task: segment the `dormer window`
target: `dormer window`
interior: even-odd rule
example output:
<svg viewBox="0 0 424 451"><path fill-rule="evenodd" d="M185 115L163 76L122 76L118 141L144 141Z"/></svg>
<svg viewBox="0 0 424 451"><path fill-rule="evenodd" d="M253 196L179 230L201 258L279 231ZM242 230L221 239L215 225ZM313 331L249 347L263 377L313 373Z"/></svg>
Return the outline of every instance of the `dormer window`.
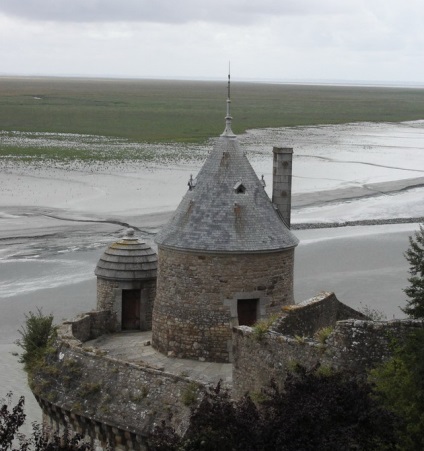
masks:
<svg viewBox="0 0 424 451"><path fill-rule="evenodd" d="M240 194L245 193L246 189L246 188L241 181L239 181L234 185L234 189L235 193Z"/></svg>
<svg viewBox="0 0 424 451"><path fill-rule="evenodd" d="M193 190L197 183L197 179L193 179L193 177L194 176L190 175L190 180L189 178L188 184L189 190Z"/></svg>

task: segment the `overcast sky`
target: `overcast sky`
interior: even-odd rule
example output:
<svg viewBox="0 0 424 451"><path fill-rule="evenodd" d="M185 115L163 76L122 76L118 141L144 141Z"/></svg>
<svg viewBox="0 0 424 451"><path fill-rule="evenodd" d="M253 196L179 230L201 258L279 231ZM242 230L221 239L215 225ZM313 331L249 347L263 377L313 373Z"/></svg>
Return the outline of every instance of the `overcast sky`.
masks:
<svg viewBox="0 0 424 451"><path fill-rule="evenodd" d="M188 78L225 79L229 59L233 79L272 80L306 80L399 81L424 83L424 0L0 0L0 75L60 75L171 78Z"/></svg>

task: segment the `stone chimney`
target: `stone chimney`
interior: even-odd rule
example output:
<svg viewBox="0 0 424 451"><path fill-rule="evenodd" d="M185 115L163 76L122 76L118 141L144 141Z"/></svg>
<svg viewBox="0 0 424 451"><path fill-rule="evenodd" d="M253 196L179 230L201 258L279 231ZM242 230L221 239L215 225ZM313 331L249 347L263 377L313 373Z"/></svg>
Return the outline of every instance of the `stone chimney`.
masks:
<svg viewBox="0 0 424 451"><path fill-rule="evenodd" d="M272 202L277 208L281 218L287 227L290 229L291 211L292 170L292 162L293 148L287 148L273 147L273 179Z"/></svg>

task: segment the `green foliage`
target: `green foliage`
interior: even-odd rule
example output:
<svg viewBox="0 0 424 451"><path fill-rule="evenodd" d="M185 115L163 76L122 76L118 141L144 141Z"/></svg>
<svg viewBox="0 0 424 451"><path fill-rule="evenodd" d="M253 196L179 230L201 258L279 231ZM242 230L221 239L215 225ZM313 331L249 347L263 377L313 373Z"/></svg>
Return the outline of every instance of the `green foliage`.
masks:
<svg viewBox="0 0 424 451"><path fill-rule="evenodd" d="M102 382L85 382L79 385L78 394L80 397L85 399L96 394L100 392L102 386Z"/></svg>
<svg viewBox="0 0 424 451"><path fill-rule="evenodd" d="M140 402L147 397L149 393L149 389L147 385L143 385L140 389L130 392L129 397L130 401L134 403L138 403Z"/></svg>
<svg viewBox="0 0 424 451"><path fill-rule="evenodd" d="M370 372L370 380L375 386L376 399L403 420L398 426L397 433L401 439L400 450L424 450L424 329L412 333L407 339L404 345L397 347L394 351L394 356Z"/></svg>
<svg viewBox="0 0 424 451"><path fill-rule="evenodd" d="M294 336L295 341L299 344L303 345L306 344L306 338L305 336L301 336L296 334Z"/></svg>
<svg viewBox="0 0 424 451"><path fill-rule="evenodd" d="M198 398L198 391L199 387L198 384L192 381L187 386L181 395L181 399L182 401L185 406L191 406L193 405L197 402Z"/></svg>
<svg viewBox="0 0 424 451"><path fill-rule="evenodd" d="M318 342L322 345L326 345L325 344L329 336L333 331L334 327L332 326L328 326L320 329L316 332L314 337L315 337Z"/></svg>
<svg viewBox="0 0 424 451"><path fill-rule="evenodd" d="M24 397L20 397L18 402L15 406L11 407L11 403L12 393L7 393L7 400L1 400L0 417L0 451L87 451L91 449L90 445L84 441L79 434L71 435L67 429L63 434L54 433L47 437L43 428L37 423L32 423L32 435L28 437L18 431L24 423L26 416L24 410L24 406L25 402ZM20 442L17 448L16 441Z"/></svg>
<svg viewBox="0 0 424 451"><path fill-rule="evenodd" d="M40 363L40 361L49 348L49 340L53 338L55 333L55 328L53 325L53 315L44 316L41 309L37 309L36 313L31 312L27 315L25 315L26 320L24 325L19 332L22 338L16 342L24 351L20 357L20 362L24 364L26 370L29 371L35 366Z"/></svg>
<svg viewBox="0 0 424 451"><path fill-rule="evenodd" d="M377 309L372 308L368 305L362 305L362 303L361 302L361 307L357 310L369 318L370 320L375 321L382 321L387 320L387 315L383 312Z"/></svg>
<svg viewBox="0 0 424 451"><path fill-rule="evenodd" d="M321 365L317 368L316 373L319 377L320 376L328 377L334 374L334 369L330 366L325 365Z"/></svg>
<svg viewBox="0 0 424 451"><path fill-rule="evenodd" d="M277 319L280 316L277 314L273 314L266 318L257 321L253 326L253 336L255 340L261 341L269 330L272 325Z"/></svg>
<svg viewBox="0 0 424 451"><path fill-rule="evenodd" d="M18 403L13 407L11 407L11 403L12 393L10 392L6 394L7 400L0 400L0 451L13 450L13 442L17 434L20 427L24 424L26 416L23 409L24 407L24 397L20 396Z"/></svg>
<svg viewBox="0 0 424 451"><path fill-rule="evenodd" d="M413 318L424 318L424 229L423 225L420 225L420 229L414 235L409 237L409 241L410 245L408 249L405 253L405 257L410 265L409 272L410 276L408 280L410 284L404 291L409 298L406 307L402 309L406 314Z"/></svg>
<svg viewBox="0 0 424 451"><path fill-rule="evenodd" d="M396 438L392 430L396 420L394 415L379 406L370 395L370 386L365 383L360 383L347 374L333 373L327 376L318 375L316 371L308 372L299 365L296 372L289 374L283 390L279 390L274 382L264 391L262 401L256 405L247 394L238 401L232 400L228 391L221 389L220 384L207 392L198 406L192 409L188 430L183 438L179 437L173 428L165 422L156 428L150 442L151 449L158 451L238 450L249 451L277 450L282 451L305 450L303 451L396 450Z"/></svg>

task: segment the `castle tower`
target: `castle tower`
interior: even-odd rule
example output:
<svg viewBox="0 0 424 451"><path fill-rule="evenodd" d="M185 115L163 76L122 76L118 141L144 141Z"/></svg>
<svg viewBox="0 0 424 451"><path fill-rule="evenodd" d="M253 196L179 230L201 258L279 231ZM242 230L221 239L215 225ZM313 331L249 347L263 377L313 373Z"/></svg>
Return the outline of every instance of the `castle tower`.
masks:
<svg viewBox="0 0 424 451"><path fill-rule="evenodd" d="M256 175L231 128L230 99L228 94L227 105L226 126L195 180L190 179L189 189L168 224L162 228L155 240L158 245L158 268L157 291L153 313L153 346L164 354L179 357L221 362L231 361L231 326L252 325L258 320L279 311L283 305L293 304L293 279L294 249L299 242L286 226L265 191L263 185Z"/></svg>
<svg viewBox="0 0 424 451"><path fill-rule="evenodd" d="M111 310L116 315L116 330L151 330L152 324L152 312L156 289L157 255L147 244L138 240L134 235L134 229L128 229L126 235L121 239L109 246L101 256L95 270L97 278L97 310Z"/></svg>

